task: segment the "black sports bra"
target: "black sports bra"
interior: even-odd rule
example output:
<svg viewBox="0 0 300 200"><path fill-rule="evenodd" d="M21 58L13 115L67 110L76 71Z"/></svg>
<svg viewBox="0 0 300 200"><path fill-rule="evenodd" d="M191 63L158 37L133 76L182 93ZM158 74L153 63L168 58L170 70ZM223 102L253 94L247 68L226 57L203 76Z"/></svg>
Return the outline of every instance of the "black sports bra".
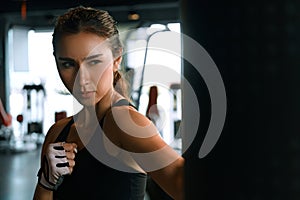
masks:
<svg viewBox="0 0 300 200"><path fill-rule="evenodd" d="M57 190L53 192L54 199L59 200L64 199L103 200L143 200L144 198L146 185L147 175L143 173L133 173L117 170L101 162L91 154L87 147L85 147L76 154L75 161L76 164L71 175L66 175L64 178L63 183L59 186ZM71 126L74 122L73 117L64 128L55 141L66 141ZM127 100L121 100L112 106L130 105ZM101 128L103 124L103 120L102 119L99 123ZM98 137L97 139L97 144L100 148L101 142L98 143ZM97 131L94 135L98 135ZM112 161L115 158L111 157Z"/></svg>

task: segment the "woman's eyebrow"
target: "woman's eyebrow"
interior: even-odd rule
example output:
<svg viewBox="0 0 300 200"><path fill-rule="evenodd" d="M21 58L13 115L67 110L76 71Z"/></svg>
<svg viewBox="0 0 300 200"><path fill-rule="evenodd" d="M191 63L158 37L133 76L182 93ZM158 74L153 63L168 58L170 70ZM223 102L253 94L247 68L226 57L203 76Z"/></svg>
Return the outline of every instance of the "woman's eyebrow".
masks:
<svg viewBox="0 0 300 200"><path fill-rule="evenodd" d="M90 60L101 56L104 54L94 54L96 55L92 55L84 58L83 61L86 60Z"/></svg>
<svg viewBox="0 0 300 200"><path fill-rule="evenodd" d="M69 61L75 61L73 59L65 57L58 57L58 60Z"/></svg>
<svg viewBox="0 0 300 200"><path fill-rule="evenodd" d="M97 54L93 55L83 58L83 62L85 60L90 60L101 56L104 54ZM74 59L66 57L58 57L58 60L67 61L74 61Z"/></svg>

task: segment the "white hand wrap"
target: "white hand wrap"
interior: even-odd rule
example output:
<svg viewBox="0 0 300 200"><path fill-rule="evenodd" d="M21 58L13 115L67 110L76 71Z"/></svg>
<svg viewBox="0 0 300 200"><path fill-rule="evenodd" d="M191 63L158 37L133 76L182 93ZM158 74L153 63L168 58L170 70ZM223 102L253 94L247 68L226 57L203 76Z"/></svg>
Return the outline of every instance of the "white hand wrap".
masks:
<svg viewBox="0 0 300 200"><path fill-rule="evenodd" d="M43 161L44 162L40 176L39 183L46 188L52 190L56 190L58 186L62 183L63 179L63 175L71 174L70 173L69 164L66 156L66 152L61 141L58 143L53 143L49 144L44 158Z"/></svg>

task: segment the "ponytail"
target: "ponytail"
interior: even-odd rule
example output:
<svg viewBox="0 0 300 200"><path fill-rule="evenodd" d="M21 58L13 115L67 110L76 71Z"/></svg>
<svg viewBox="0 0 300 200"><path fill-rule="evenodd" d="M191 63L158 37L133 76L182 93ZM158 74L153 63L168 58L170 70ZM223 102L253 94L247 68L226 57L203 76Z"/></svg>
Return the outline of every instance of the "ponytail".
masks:
<svg viewBox="0 0 300 200"><path fill-rule="evenodd" d="M118 71L115 71L113 75L114 75L113 78L114 76L113 83L114 89L120 94L126 98L126 99L130 101L129 94L129 90L127 81L123 76L120 71L116 70Z"/></svg>

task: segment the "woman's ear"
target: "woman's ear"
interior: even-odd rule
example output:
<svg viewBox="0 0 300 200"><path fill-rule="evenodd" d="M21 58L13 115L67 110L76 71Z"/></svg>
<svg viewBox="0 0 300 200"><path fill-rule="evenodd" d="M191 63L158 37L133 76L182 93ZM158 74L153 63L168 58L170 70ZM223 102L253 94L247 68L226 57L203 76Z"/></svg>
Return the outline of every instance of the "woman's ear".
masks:
<svg viewBox="0 0 300 200"><path fill-rule="evenodd" d="M122 56L118 56L120 57L117 57L114 61L113 67L115 71L118 70L122 60Z"/></svg>

